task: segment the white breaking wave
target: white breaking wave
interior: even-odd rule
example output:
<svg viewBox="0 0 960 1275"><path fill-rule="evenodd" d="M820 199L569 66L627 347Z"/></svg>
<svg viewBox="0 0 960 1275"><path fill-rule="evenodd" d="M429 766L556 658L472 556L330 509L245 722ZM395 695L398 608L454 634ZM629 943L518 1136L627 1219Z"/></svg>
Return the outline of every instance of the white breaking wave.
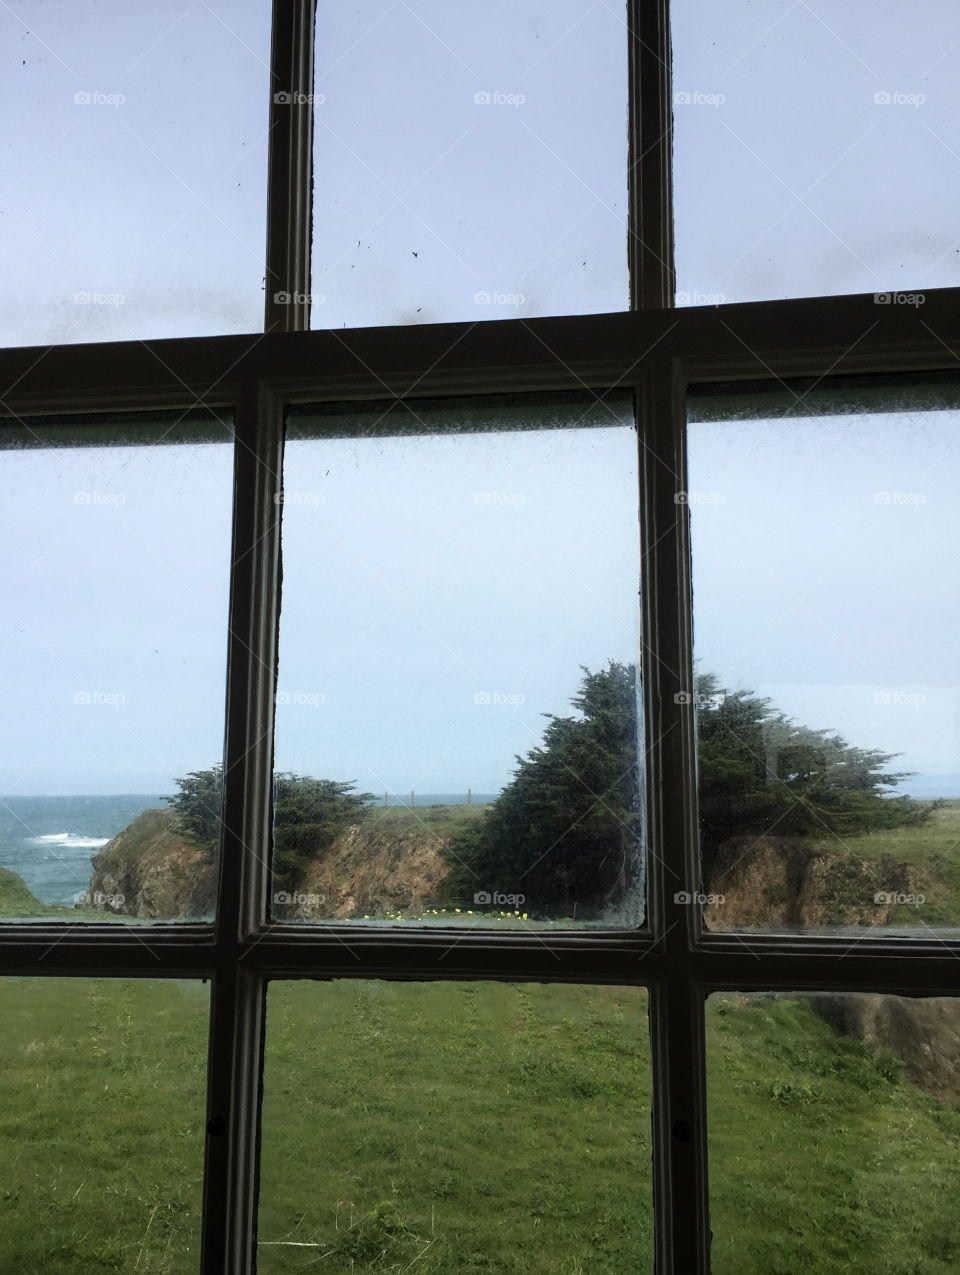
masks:
<svg viewBox="0 0 960 1275"><path fill-rule="evenodd" d="M80 834L68 833L49 834L41 835L31 839L31 843L51 847L61 847L69 849L78 848L98 848L107 844L110 838L101 838L91 837Z"/></svg>

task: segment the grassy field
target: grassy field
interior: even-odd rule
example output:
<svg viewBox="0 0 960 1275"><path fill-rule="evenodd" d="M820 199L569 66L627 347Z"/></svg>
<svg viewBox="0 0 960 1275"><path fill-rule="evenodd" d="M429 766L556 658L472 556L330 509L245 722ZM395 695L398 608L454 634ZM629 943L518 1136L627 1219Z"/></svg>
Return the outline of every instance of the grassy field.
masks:
<svg viewBox="0 0 960 1275"><path fill-rule="evenodd" d="M636 989L488 984L339 984L273 984L268 995L268 1044L264 1078L260 1270L266 1275L303 1270L312 1255L319 1271L364 1270L481 1273L633 1272L652 1268L648 1027L645 995Z"/></svg>
<svg viewBox="0 0 960 1275"><path fill-rule="evenodd" d="M474 983L420 984L339 981L272 984L268 996L259 1247L261 1272L412 1272L428 1274L623 1275L652 1270L650 1072L645 994L635 989ZM0 1275L135 1273L189 1275L198 1265L207 991L203 985L120 980L8 979L0 988L0 1155ZM834 1035L803 1001L724 995L707 1002L714 1271L721 1275L954 1275L960 1268L960 1238L955 1227L955 1185L960 1164L960 1111L910 1087L894 1058L872 1059L858 1043Z"/></svg>
<svg viewBox="0 0 960 1275"><path fill-rule="evenodd" d="M856 857L877 865L876 878L879 888L884 888L883 864L894 861L908 865L911 881L911 893L925 895L921 905L903 904L892 909L890 926L960 926L960 801L950 801L937 809L928 823L919 827L884 830L842 839L842 848ZM834 842L829 848L840 848Z"/></svg>
<svg viewBox="0 0 960 1275"><path fill-rule="evenodd" d="M426 831L443 835L455 832L481 818L488 807L484 805L463 805L405 806L369 806L367 818L377 826L391 829L397 834L414 836Z"/></svg>
<svg viewBox="0 0 960 1275"><path fill-rule="evenodd" d="M0 1160L0 1274L8 1275L89 1275L133 1271L147 1275L177 1275L198 1269L205 1098L205 1062L209 989L202 984L26 978L9 978L0 985Z"/></svg>

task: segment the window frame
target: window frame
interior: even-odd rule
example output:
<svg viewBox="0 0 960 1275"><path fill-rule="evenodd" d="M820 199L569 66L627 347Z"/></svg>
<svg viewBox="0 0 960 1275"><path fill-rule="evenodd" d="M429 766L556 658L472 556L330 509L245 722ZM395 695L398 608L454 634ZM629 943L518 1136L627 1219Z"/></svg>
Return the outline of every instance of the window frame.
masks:
<svg viewBox="0 0 960 1275"><path fill-rule="evenodd" d="M211 998L201 1266L206 1275L239 1275L255 1269L260 1097L265 1025L265 987L270 978L476 979L617 984L648 987L653 1075L654 1211L657 1275L709 1275L709 1251L704 1004L713 991L842 989L918 996L960 993L960 941L865 934L854 943L828 935L722 934L706 932L699 910L672 905L673 891L700 889L693 708L675 698L693 679L689 511L673 497L685 488L686 389L696 382L952 370L960 359L960 288L928 291L922 317L899 306L877 310L869 294L673 310L670 167L670 69L667 0L628 0L631 310L621 314L309 332L308 303L277 306L275 290L309 295L312 131L309 109L271 103L264 334L0 351L0 413L7 418L152 407L216 407L233 412L236 437L226 704L224 811L216 919L208 924L0 923L0 975L210 978ZM627 386L635 392L639 433L648 909L645 929L552 933L457 931L410 928L266 923L280 567L280 478L284 408L292 402L558 389L603 390ZM274 90L312 93L313 0L274 0L271 84Z"/></svg>

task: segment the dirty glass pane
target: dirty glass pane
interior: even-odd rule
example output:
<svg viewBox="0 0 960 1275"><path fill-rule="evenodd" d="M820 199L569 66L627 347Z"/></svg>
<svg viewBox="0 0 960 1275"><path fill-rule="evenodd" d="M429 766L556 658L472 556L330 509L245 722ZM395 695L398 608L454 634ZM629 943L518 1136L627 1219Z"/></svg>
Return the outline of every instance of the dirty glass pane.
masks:
<svg viewBox="0 0 960 1275"><path fill-rule="evenodd" d="M171 414L0 425L0 593L4 597L0 637L4 722L0 746L0 917L173 920L211 915L214 901L214 862L219 826L219 768L222 760L233 453L230 423L199 415ZM167 805L173 793L190 799L180 811Z"/></svg>
<svg viewBox="0 0 960 1275"><path fill-rule="evenodd" d="M772 1272L843 1271L855 1275L901 1272L948 1275L960 1267L960 1242L955 1223L955 1190L960 1132L958 1051L960 1047L960 999L916 998L835 991L828 993L726 993L710 996L706 1008L711 1254L714 1275L768 1275Z"/></svg>
<svg viewBox="0 0 960 1275"><path fill-rule="evenodd" d="M960 925L960 880L953 851L960 828L960 781L955 644L960 619L956 488L960 474L960 405L956 384L891 383L834 388L798 384L724 393L707 389L691 398L688 490L677 497L692 522L695 684L690 690L698 737L702 897L682 902L706 907L707 923L718 929L852 930L881 927L914 932Z"/></svg>
<svg viewBox="0 0 960 1275"><path fill-rule="evenodd" d="M641 988L483 983L390 983L373 980L342 980L329 983L272 983L268 991L262 1122L263 1148L258 1237L258 1269L266 1275L308 1269L336 1272L416 1270L429 1275L474 1271L545 1275L567 1270L629 1275L653 1270L651 1170L651 1082L646 990Z"/></svg>
<svg viewBox="0 0 960 1275"><path fill-rule="evenodd" d="M161 0L132 5L123 0L7 0L0 15L0 137L0 268L4 284L0 304L0 346L190 336L262 330L269 88L270 0Z"/></svg>
<svg viewBox="0 0 960 1275"><path fill-rule="evenodd" d="M315 144L312 327L330 328L609 312L627 309L627 30L624 4L584 6L572 0L501 0L474 6L422 0L414 6L371 0L346 5L320 0L317 11L314 111Z"/></svg>
<svg viewBox="0 0 960 1275"><path fill-rule="evenodd" d="M858 0L829 5L796 4L788 0L739 0L721 5L705 0L676 0L672 5L675 221L678 305L688 305L867 292L869 319L875 304L921 307L926 289L960 285L960 244L956 223L957 125L960 120L960 52L955 10L937 0L921 0L909 6Z"/></svg>
<svg viewBox="0 0 960 1275"><path fill-rule="evenodd" d="M276 790L272 902L277 918L522 926L637 924L642 915L641 798L638 747L639 575L637 444L629 395L552 395L302 408L290 413L283 476L283 585L276 723Z"/></svg>

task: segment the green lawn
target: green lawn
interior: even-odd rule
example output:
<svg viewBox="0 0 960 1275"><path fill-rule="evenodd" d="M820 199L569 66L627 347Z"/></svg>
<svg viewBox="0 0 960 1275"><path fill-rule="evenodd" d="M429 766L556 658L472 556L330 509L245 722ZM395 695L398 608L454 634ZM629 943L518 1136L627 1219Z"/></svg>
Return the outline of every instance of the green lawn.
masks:
<svg viewBox="0 0 960 1275"><path fill-rule="evenodd" d="M405 1272L450 1275L496 1272L621 1275L652 1270L650 1068L645 993L634 989L480 983L417 984L346 980L272 984L268 996L260 1231L261 1272ZM0 1275L122 1272L185 1275L197 1271L208 993L204 985L154 981L16 978L0 985L0 1184ZM952 1275L960 1269L960 1238L955 1225L955 1185L960 1164L960 1111L910 1087L893 1058L872 1059L856 1042L837 1037L803 1001L724 995L707 1004L714 1268L718 1275Z"/></svg>
<svg viewBox="0 0 960 1275"><path fill-rule="evenodd" d="M108 1271L178 1275L198 1269L209 988L201 984L158 981L8 978L0 987L0 1161L0 1274L9 1275L100 1275Z"/></svg>
<svg viewBox="0 0 960 1275"><path fill-rule="evenodd" d="M645 995L636 989L469 984L308 983L272 985L268 997L268 1041L264 1083L260 1269L265 1275L309 1269L337 1272L357 1270L481 1273L632 1272L652 1269L648 1026Z"/></svg>
<svg viewBox="0 0 960 1275"><path fill-rule="evenodd" d="M836 1036L805 1002L767 997L717 996L708 1003L707 1022L709 1126L714 1275L955 1275L960 1268L960 1234L956 1226L956 1186L960 1160L960 1110L918 1091L901 1078L898 1059L871 1058L857 1042Z"/></svg>

